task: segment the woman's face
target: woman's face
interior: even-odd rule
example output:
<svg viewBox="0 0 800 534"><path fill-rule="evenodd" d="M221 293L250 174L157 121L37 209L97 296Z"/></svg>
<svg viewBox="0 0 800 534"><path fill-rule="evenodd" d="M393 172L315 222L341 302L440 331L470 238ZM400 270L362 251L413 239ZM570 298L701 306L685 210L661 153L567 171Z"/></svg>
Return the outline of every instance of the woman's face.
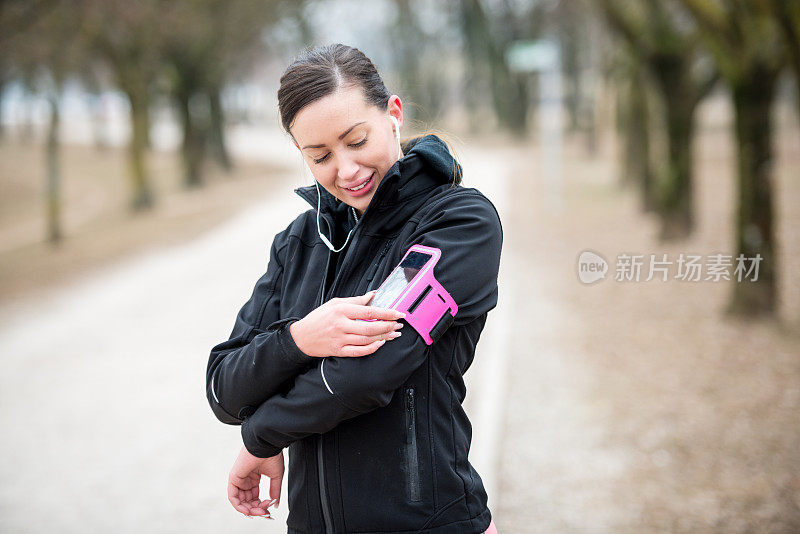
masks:
<svg viewBox="0 0 800 534"><path fill-rule="evenodd" d="M322 98L302 108L297 114L290 128L290 132L315 178L321 186L337 198L356 209L360 214L365 211L385 174L398 158L398 142L393 132L392 115L402 125L402 103L396 95L390 97L386 112L366 101L362 89L357 86L345 86L335 93Z"/></svg>

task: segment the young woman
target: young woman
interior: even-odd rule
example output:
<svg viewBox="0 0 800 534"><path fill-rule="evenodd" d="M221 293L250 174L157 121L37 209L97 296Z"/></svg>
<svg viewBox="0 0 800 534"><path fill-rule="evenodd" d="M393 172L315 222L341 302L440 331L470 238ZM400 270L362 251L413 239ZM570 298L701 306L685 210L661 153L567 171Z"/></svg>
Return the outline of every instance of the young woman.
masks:
<svg viewBox="0 0 800 534"><path fill-rule="evenodd" d="M282 124L315 177L316 185L295 190L312 206L273 239L267 272L257 281L251 297L239 312L230 338L212 349L207 370L207 398L215 415L224 423L240 424L244 444L229 475L228 496L235 509L248 516L268 516L268 507L279 500L284 467L283 448L289 447L289 504L288 527L290 533L400 533L419 532L473 534L494 530L481 478L468 461L472 427L461 405L466 393L463 375L470 365L489 310L496 305L502 229L495 207L478 190L461 187L461 169L439 137L428 135L400 144L403 115L401 98L388 92L371 61L357 49L338 44L309 50L298 57L283 74L278 95ZM414 244L442 250L433 274L459 306L454 322L429 344L393 310L368 305L376 289ZM262 474L270 478L270 500L260 501L257 488Z"/></svg>

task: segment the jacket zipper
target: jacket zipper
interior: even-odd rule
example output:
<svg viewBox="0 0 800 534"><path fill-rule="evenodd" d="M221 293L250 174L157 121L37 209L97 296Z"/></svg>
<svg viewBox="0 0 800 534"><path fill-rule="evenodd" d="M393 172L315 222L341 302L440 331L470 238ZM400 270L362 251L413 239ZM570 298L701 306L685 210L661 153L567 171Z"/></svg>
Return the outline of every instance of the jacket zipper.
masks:
<svg viewBox="0 0 800 534"><path fill-rule="evenodd" d="M323 436L319 434L316 446L318 470L319 492L321 505L325 526L325 530L326 534L333 534L334 530L331 518L325 482L325 471L324 458L322 444ZM326 267L323 275L322 288L319 305L324 304L326 293L325 285L332 254L329 248L326 264ZM323 217L328 228L329 235L332 235L329 222Z"/></svg>
<svg viewBox="0 0 800 534"><path fill-rule="evenodd" d="M317 444L317 458L320 500L326 528L326 534L332 534L334 530L330 514L329 504L325 484L325 474L324 459L322 445L322 435L320 435ZM353 240L345 251L345 255L340 270L336 274L330 288L326 292L325 283L331 257L331 250L328 251L328 257L322 285L322 295L320 301L321 306L324 302L326 297L326 293L332 293L335 289L338 281L347 264L351 251L355 250L359 237L358 227L354 232ZM324 218L330 236L331 234L330 224L326 218Z"/></svg>
<svg viewBox="0 0 800 534"><path fill-rule="evenodd" d="M407 488L410 501L420 501L419 474L418 454L416 432L416 420L415 391L413 387L408 387L405 391L406 423L406 453L408 481Z"/></svg>
<svg viewBox="0 0 800 534"><path fill-rule="evenodd" d="M393 244L393 240L388 240L384 245L380 251L376 260L368 270L366 278L368 282L369 291L375 288L374 279L381 262L386 254Z"/></svg>

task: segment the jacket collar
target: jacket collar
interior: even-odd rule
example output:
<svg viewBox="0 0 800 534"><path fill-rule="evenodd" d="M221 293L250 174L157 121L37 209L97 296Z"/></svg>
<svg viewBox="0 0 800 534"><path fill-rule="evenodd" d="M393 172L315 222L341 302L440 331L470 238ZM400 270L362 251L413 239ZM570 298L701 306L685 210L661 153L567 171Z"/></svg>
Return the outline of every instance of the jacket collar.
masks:
<svg viewBox="0 0 800 534"><path fill-rule="evenodd" d="M397 161L387 172L380 183L369 205L360 220L358 224L368 224L372 230L388 230L408 220L428 196L424 194L443 184L461 182L461 167L451 155L442 141L437 136L429 135L423 137L412 139L403 147L405 156ZM341 217L348 217L349 207L320 186L321 200L321 216L335 220ZM317 187L313 185L295 189L296 193L316 209L318 200Z"/></svg>

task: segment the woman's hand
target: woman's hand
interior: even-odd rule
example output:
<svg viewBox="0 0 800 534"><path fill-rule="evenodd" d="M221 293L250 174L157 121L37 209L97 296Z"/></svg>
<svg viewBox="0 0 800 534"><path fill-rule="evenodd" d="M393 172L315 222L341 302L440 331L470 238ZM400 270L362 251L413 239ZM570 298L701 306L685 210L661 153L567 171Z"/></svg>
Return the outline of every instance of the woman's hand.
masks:
<svg viewBox="0 0 800 534"><path fill-rule="evenodd" d="M280 499L281 485L284 472L284 460L282 452L275 456L268 458L259 458L253 455L243 446L229 474L228 487L228 496L229 500L236 510L248 516L259 516L270 517L268 509L273 503L277 509ZM269 495L270 499L259 501L259 484L262 474L270 479Z"/></svg>
<svg viewBox="0 0 800 534"><path fill-rule="evenodd" d="M396 331L404 325L395 321L406 316L402 313L391 309L373 307L367 305L376 292L370 291L364 295L346 298L334 298L315 309L302 319L290 324L290 332L298 348L307 355L317 357L337 356L342 357L359 357L371 354L388 340L394 339L401 334ZM372 318L376 321L364 321Z"/></svg>

